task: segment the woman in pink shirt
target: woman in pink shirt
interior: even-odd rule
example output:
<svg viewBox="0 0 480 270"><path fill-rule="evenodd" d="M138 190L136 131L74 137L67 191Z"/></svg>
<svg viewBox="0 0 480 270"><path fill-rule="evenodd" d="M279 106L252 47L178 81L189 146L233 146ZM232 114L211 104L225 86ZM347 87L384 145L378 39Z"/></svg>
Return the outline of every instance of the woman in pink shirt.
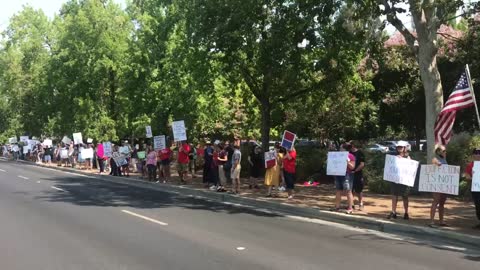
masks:
<svg viewBox="0 0 480 270"><path fill-rule="evenodd" d="M147 149L148 154L147 154L146 158L146 162L148 173L148 180L151 182L159 182L157 181L156 180L157 158L157 154L156 151L153 150L152 146L148 146Z"/></svg>

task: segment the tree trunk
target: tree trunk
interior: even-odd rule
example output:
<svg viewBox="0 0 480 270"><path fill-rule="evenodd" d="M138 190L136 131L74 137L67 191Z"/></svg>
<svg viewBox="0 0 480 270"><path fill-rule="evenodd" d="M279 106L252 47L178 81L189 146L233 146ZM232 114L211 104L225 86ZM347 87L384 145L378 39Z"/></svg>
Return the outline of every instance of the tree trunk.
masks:
<svg viewBox="0 0 480 270"><path fill-rule="evenodd" d="M424 87L426 107L426 123L427 150L427 161L429 164L434 156L435 148L434 127L436 119L443 106L443 93L440 75L437 64L436 55L437 51L434 45L434 41L429 41L424 43L419 40L420 43L418 57L419 68L422 81Z"/></svg>
<svg viewBox="0 0 480 270"><path fill-rule="evenodd" d="M261 135L262 147L264 152L269 151L270 132L271 122L271 105L269 100L267 99L262 99L264 100L260 100L261 120Z"/></svg>

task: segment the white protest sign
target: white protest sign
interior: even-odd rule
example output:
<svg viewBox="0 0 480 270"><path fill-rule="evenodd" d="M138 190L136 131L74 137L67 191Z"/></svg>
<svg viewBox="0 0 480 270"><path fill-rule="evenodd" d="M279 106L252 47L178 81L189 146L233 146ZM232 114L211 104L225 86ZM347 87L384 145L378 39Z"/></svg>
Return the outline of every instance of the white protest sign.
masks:
<svg viewBox="0 0 480 270"><path fill-rule="evenodd" d="M474 161L474 163L472 175L472 184L471 191L474 192L480 192L480 162L478 161Z"/></svg>
<svg viewBox="0 0 480 270"><path fill-rule="evenodd" d="M338 176L345 176L347 171L348 154L349 153L345 151L342 151L338 152L328 152L327 167L327 175Z"/></svg>
<svg viewBox="0 0 480 270"><path fill-rule="evenodd" d="M64 136L62 140L63 143L67 145L69 145L71 143L71 139L66 136Z"/></svg>
<svg viewBox="0 0 480 270"><path fill-rule="evenodd" d="M20 136L20 141L25 143L26 144L28 142L29 138L29 136Z"/></svg>
<svg viewBox="0 0 480 270"><path fill-rule="evenodd" d="M51 139L46 139L43 141L43 145L49 147L50 145L51 147L53 143Z"/></svg>
<svg viewBox="0 0 480 270"><path fill-rule="evenodd" d="M385 165L384 170L384 180L391 182L408 186L413 187L415 183L415 180L419 164L419 162L417 161L405 158L401 158L396 156L390 155L386 155Z"/></svg>
<svg viewBox="0 0 480 270"><path fill-rule="evenodd" d="M152 131L151 126L146 126L146 138L150 138L154 135L152 135Z"/></svg>
<svg viewBox="0 0 480 270"><path fill-rule="evenodd" d="M68 150L66 149L61 149L60 152L60 158L63 159L67 159L68 157Z"/></svg>
<svg viewBox="0 0 480 270"><path fill-rule="evenodd" d="M12 151L15 152L19 152L19 148L18 145L13 145L12 147Z"/></svg>
<svg viewBox="0 0 480 270"><path fill-rule="evenodd" d="M264 153L265 167L266 168L271 168L275 166L276 164L276 152L274 151L269 151Z"/></svg>
<svg viewBox="0 0 480 270"><path fill-rule="evenodd" d="M112 155L112 146L111 142L104 142L103 144L104 152L104 156L109 157L113 156Z"/></svg>
<svg viewBox="0 0 480 270"><path fill-rule="evenodd" d="M27 154L31 149L29 144L27 144L23 146L23 154Z"/></svg>
<svg viewBox="0 0 480 270"><path fill-rule="evenodd" d="M157 150L162 150L166 148L166 139L165 135L162 135L158 136L154 136L154 149Z"/></svg>
<svg viewBox="0 0 480 270"><path fill-rule="evenodd" d="M80 133L73 133L73 136L74 144L83 144L83 142L82 133L78 132Z"/></svg>
<svg viewBox="0 0 480 270"><path fill-rule="evenodd" d="M93 143L93 139L92 138L88 138L87 141L88 145L89 144Z"/></svg>
<svg viewBox="0 0 480 270"><path fill-rule="evenodd" d="M449 194L454 195L458 195L459 188L460 168L459 166L443 165L440 166L436 165L421 165L419 185L419 192L431 192Z"/></svg>
<svg viewBox="0 0 480 270"><path fill-rule="evenodd" d="M81 151L81 155L82 159L93 159L93 149L91 148L83 148Z"/></svg>
<svg viewBox="0 0 480 270"><path fill-rule="evenodd" d="M28 140L28 145L30 148L30 150L33 150L35 146L36 146L38 142L35 140Z"/></svg>
<svg viewBox="0 0 480 270"><path fill-rule="evenodd" d="M175 121L172 123L172 127L174 140L176 142L182 141L186 141L187 140L187 136L186 131L185 124L183 120L179 121Z"/></svg>
<svg viewBox="0 0 480 270"><path fill-rule="evenodd" d="M9 137L9 142L10 144L14 144L18 142L16 137L11 137L10 139Z"/></svg>

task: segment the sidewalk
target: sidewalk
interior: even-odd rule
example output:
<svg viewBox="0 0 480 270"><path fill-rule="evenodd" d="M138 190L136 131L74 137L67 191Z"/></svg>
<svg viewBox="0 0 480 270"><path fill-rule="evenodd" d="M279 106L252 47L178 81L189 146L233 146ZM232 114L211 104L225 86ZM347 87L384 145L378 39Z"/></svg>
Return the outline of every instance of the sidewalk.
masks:
<svg viewBox="0 0 480 270"><path fill-rule="evenodd" d="M259 182L260 189L248 189L248 179L242 179L243 186L240 196L229 195L212 191L205 187L202 181L201 174L192 179L190 175L187 179L188 185L180 185L179 175L173 175L172 180L166 184L153 184L141 179L139 174L133 172L129 178L123 177L101 176L104 180L166 191L180 192L189 195L206 197L208 199L232 203L240 203L244 205L259 208L271 209L281 211L338 222L346 223L354 226L370 228L387 232L401 232L411 235L428 235L432 237L440 237L452 241L461 241L471 244L480 245L480 231L471 228L478 223L476 218L474 205L470 202L459 201L449 198L446 204L445 221L451 226L439 229L428 228L431 199L428 195L424 196L410 196L410 221L403 220L403 206L400 200L397 206L399 216L397 220L387 220L386 215L390 212L391 201L390 196L366 192L364 202L366 208L362 211L356 209L352 215L327 212L334 204L334 184L321 185L316 187L306 187L302 185L296 185L296 194L294 199L288 201L286 192L280 192L278 198L266 198L266 188ZM74 171L84 174L94 174L98 175L97 170L82 170L60 167L53 165L49 168L57 168L61 170ZM42 164L36 164L40 166L47 166Z"/></svg>

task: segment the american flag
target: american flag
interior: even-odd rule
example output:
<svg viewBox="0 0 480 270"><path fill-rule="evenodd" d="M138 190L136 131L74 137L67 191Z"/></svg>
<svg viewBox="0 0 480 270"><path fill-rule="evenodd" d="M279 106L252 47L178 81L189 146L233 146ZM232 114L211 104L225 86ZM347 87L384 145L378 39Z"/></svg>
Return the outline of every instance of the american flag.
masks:
<svg viewBox="0 0 480 270"><path fill-rule="evenodd" d="M462 109L474 106L474 99L469 84L466 71L464 71L461 76L456 85L454 91L450 95L448 99L443 108L439 114L436 121L434 131L436 144L447 145L450 140L452 136L452 130L455 120L456 112Z"/></svg>

